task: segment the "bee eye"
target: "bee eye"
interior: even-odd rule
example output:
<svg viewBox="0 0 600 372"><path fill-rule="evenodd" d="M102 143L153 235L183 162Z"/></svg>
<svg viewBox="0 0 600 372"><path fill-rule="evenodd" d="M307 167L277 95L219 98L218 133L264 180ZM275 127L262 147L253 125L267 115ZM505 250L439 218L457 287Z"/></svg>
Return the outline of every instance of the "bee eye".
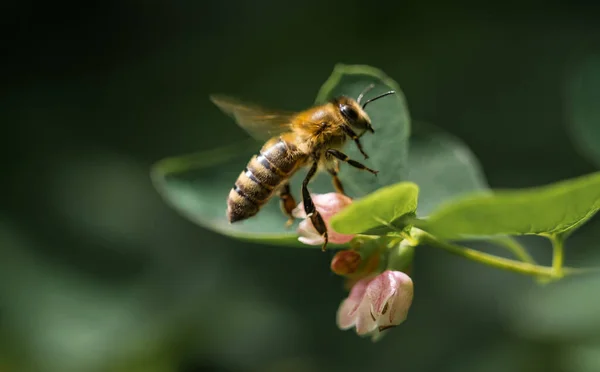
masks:
<svg viewBox="0 0 600 372"><path fill-rule="evenodd" d="M344 117L350 121L356 121L358 118L358 113L351 107L347 105L340 105L340 110Z"/></svg>

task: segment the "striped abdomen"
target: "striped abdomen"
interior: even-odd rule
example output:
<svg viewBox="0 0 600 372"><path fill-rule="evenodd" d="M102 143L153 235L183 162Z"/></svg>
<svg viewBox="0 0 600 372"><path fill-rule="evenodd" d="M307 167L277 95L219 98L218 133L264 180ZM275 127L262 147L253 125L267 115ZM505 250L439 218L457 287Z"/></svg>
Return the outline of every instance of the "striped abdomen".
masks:
<svg viewBox="0 0 600 372"><path fill-rule="evenodd" d="M279 138L275 138L264 145L259 154L252 157L244 171L238 177L228 196L227 207L227 217L231 223L249 218L257 214L262 206L267 203L281 185L285 183L293 174L297 170L302 158L294 145Z"/></svg>

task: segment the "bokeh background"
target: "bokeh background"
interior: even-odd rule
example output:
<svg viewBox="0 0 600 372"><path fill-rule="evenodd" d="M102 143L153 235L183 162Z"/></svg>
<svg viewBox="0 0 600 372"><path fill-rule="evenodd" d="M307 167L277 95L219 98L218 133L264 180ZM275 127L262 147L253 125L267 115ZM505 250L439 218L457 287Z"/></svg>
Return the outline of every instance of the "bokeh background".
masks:
<svg viewBox="0 0 600 372"><path fill-rule="evenodd" d="M478 157L491 187L520 187L538 185L597 170L589 135L579 135L577 122L592 123L592 130L600 125L593 117L572 118L578 83L590 81L585 73L596 74L595 92L599 92L600 8L592 2L573 1L566 4L523 1L513 5L500 1L470 6L434 1L240 1L111 1L79 3L60 1L6 1L0 7L3 76L0 103L3 127L2 206L0 213L0 371L108 371L181 372L204 371L545 371L600 371L600 282L593 277L571 279L541 287L530 278L495 270L427 247L418 248L414 270L416 297L407 322L376 344L335 327L335 312L344 295L341 280L329 271L330 254L313 249L294 249L243 243L197 227L166 205L149 180L150 166L161 158L225 145L246 136L207 100L214 91L252 98L272 106L298 109L312 103L317 91L337 62L368 64L381 68L402 86L414 120L432 122L462 139ZM600 221L596 217L577 232L567 245L566 264L579 267L600 264ZM536 259L549 264L550 249L542 239L525 239Z"/></svg>

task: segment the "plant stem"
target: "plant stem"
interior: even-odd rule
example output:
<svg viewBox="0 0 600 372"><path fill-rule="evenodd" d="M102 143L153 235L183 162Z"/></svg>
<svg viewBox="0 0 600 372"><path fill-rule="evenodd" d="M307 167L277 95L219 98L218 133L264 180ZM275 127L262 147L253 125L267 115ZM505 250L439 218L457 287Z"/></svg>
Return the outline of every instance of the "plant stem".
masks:
<svg viewBox="0 0 600 372"><path fill-rule="evenodd" d="M411 235L421 244L426 244L435 247L443 249L453 254L493 267L526 275L549 277L555 277L556 272L553 268L504 258L482 252L443 241L420 229L414 228Z"/></svg>
<svg viewBox="0 0 600 372"><path fill-rule="evenodd" d="M564 241L563 237L559 234L554 234L549 237L552 243L553 251L552 268L556 277L563 277L564 275L563 271L564 251Z"/></svg>

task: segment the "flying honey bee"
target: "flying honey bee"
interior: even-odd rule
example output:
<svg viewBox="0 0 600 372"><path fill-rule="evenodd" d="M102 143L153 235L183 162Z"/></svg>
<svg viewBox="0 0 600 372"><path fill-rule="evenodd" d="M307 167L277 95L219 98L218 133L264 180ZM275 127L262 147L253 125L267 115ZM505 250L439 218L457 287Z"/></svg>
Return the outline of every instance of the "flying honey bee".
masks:
<svg viewBox="0 0 600 372"><path fill-rule="evenodd" d="M318 171L325 170L332 176L332 183L337 192L345 195L344 189L338 176L340 160L352 166L376 175L378 172L347 156L341 150L349 138L354 142L365 159L369 159L358 138L368 131L375 133L365 109L368 103L396 92L389 91L368 100L361 104L362 99L375 85L370 85L355 99L345 96L336 97L324 104L315 106L300 112L287 112L269 109L230 97L219 95L210 95L211 101L225 113L233 118L237 124L255 138L265 142L259 152L251 158L246 167L239 175L228 195L226 215L230 223L244 220L256 215L262 207L275 195L279 196L281 209L288 218L287 225L293 224L292 210L296 207L296 203L290 191L289 179L301 168L310 167L302 183L302 198L306 214L319 234L325 239L321 249L326 250L328 239L327 228L321 216L316 209L308 189L309 183Z"/></svg>

